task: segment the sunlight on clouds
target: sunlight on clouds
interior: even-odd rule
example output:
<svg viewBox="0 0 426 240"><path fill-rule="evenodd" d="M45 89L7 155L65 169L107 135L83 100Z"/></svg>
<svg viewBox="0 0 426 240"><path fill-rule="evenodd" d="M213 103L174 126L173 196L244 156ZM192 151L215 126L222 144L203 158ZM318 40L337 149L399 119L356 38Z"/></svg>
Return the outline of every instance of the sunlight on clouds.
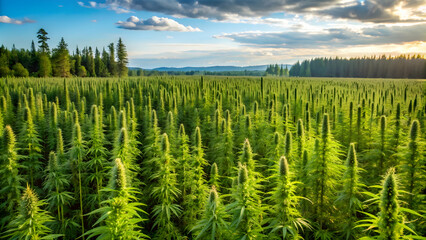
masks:
<svg viewBox="0 0 426 240"><path fill-rule="evenodd" d="M426 41L413 41L415 42L410 42L402 44L375 45L356 47L345 48L345 49L339 51L339 54L346 55L355 56L359 56L361 52L366 55L370 54L384 54L388 55L411 54L426 54Z"/></svg>

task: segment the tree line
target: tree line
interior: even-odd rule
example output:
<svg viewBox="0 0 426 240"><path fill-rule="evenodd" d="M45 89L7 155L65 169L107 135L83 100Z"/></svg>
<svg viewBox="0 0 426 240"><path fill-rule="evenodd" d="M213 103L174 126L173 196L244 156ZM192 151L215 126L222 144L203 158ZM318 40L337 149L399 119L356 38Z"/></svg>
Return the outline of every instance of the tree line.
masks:
<svg viewBox="0 0 426 240"><path fill-rule="evenodd" d="M48 43L49 38L47 32L42 28L37 32L38 46L32 41L30 50L26 49L17 49L13 46L9 51L3 44L0 48L0 77L12 76L19 77L26 77L30 76L39 77L47 77L51 76L58 77L69 77L73 76L84 77L124 77L128 75L127 64L128 64L127 49L120 37L116 45L112 43L107 46L107 50L103 47L102 52L97 48L93 51L92 47L85 47L81 50L77 47L75 51L71 55L68 49L68 45L62 37L57 47L51 50Z"/></svg>
<svg viewBox="0 0 426 240"><path fill-rule="evenodd" d="M289 72L287 64L284 69L283 65L279 66L278 64L270 64L272 65L268 65L266 70L265 72L265 76L269 75L278 76L282 76L287 77L289 76Z"/></svg>
<svg viewBox="0 0 426 240"><path fill-rule="evenodd" d="M289 72L289 76L310 77L342 77L365 78L406 78L419 79L426 78L426 60L424 56L418 55L402 55L394 57L384 55L380 57L372 56L374 57L342 58L316 58L309 60L305 60L300 63L299 61L293 65Z"/></svg>

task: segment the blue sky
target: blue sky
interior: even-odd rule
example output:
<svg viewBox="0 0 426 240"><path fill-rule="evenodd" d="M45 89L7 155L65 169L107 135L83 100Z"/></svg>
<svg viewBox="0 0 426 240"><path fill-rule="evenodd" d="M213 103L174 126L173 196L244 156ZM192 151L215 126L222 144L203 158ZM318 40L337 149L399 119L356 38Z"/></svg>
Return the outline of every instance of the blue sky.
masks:
<svg viewBox="0 0 426 240"><path fill-rule="evenodd" d="M131 66L150 68L165 66L172 67L228 65L244 66L277 63L286 63L291 64L298 60L320 56L333 56L348 57L369 55L426 53L426 1L418 0L403 1L399 0L273 0L264 1L240 0L103 0L96 1L45 0L0 0L0 43L11 49L14 43L17 48L29 48L32 40L36 40L36 33L41 26L50 34L49 46L55 48L62 36L67 43L70 51L86 46L102 48L121 37L127 46Z"/></svg>

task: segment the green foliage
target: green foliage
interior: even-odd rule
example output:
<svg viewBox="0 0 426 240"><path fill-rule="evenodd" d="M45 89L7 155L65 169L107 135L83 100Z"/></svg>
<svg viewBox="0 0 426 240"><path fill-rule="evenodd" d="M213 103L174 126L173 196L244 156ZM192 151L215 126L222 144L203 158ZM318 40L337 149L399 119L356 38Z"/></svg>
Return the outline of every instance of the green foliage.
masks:
<svg viewBox="0 0 426 240"><path fill-rule="evenodd" d="M39 60L38 58L39 65L38 76L41 77L47 77L51 75L52 71L51 61L50 61L49 57L46 53L43 53L39 54Z"/></svg>
<svg viewBox="0 0 426 240"><path fill-rule="evenodd" d="M322 124L321 136L320 137L315 144L313 158L310 164L309 169L310 187L312 190L313 195L311 196L314 206L313 213L313 217L318 224L318 227L320 231L327 228L331 224L332 220L333 199L338 185L339 176L341 176L342 168L341 160L339 158L341 154L339 149L340 145L334 140L330 130L329 119L329 115L324 113Z"/></svg>
<svg viewBox="0 0 426 240"><path fill-rule="evenodd" d="M232 197L232 201L227 207L232 219L230 226L232 233L232 239L258 239L263 237L262 230L263 232L261 221L263 210L260 200L258 187L256 181L249 175L253 175L247 166L244 164L239 163L238 171L237 184L233 190Z"/></svg>
<svg viewBox="0 0 426 240"><path fill-rule="evenodd" d="M14 76L19 77L28 77L29 75L29 73L27 69L25 68L24 67L21 63L16 63L12 68Z"/></svg>
<svg viewBox="0 0 426 240"><path fill-rule="evenodd" d="M69 77L70 75L70 67L69 53L67 48L67 44L65 42L63 38L61 38L61 40L57 48L53 50L53 54L52 58L53 64L53 75L59 77Z"/></svg>
<svg viewBox="0 0 426 240"><path fill-rule="evenodd" d="M421 167L425 165L425 159L422 155L423 151L423 145L420 140L420 124L418 120L413 120L410 127L409 134L408 146L403 149L402 155L403 159L401 167L402 179L403 186L409 193L407 197L408 204L411 209L418 209L418 206L421 205L422 198L424 198L424 193L422 193L422 189L425 183L425 167Z"/></svg>
<svg viewBox="0 0 426 240"><path fill-rule="evenodd" d="M397 200L398 196L398 192L396 178L393 169L390 169L387 174L384 180L382 190L380 194L380 209L379 220L378 224L380 235L382 239L399 239L402 229L399 223L401 216L399 216L399 205Z"/></svg>
<svg viewBox="0 0 426 240"><path fill-rule="evenodd" d="M17 208L19 201L21 190L24 188L21 186L24 179L20 176L20 172L22 168L18 161L19 157L17 153L16 144L16 139L12 129L9 124L8 126L7 124L2 135L3 139L0 149L2 153L0 156L0 191L1 195L0 199L2 203L0 205L0 212L2 216L0 220L0 229L9 221L13 213Z"/></svg>
<svg viewBox="0 0 426 240"><path fill-rule="evenodd" d="M80 125L77 117L73 130L72 139L71 144L72 146L69 152L70 164L72 171L73 182L77 197L75 197L79 199L80 212L79 212L81 224L81 230L84 235L84 214L83 193L82 180L83 162L86 150L85 142L83 141L81 129Z"/></svg>
<svg viewBox="0 0 426 240"><path fill-rule="evenodd" d="M97 239L125 240L136 239L149 239L146 235L141 232L141 228L139 225L143 220L139 214L144 212L140 208L144 204L133 202L129 203L127 198L123 197L117 197L101 202L104 206L90 213L91 214L98 214L102 216L99 219L95 224L95 226L103 223L104 225L99 226L87 231L88 240L97 236Z"/></svg>
<svg viewBox="0 0 426 240"><path fill-rule="evenodd" d="M201 82L200 77L180 76L146 76L122 79L114 78L68 79L4 78L0 80L0 217L0 236L6 236L6 225L18 216L20 194L26 181L46 202L44 207L52 217L46 224L54 233L63 234L62 239L113 238L200 239L295 239L347 239L380 238L379 220L382 215L377 184L386 168L394 166L398 175L397 209L398 226L394 228L401 238L418 239L425 235L425 222L423 201L425 128L424 83L416 80L381 80L292 78L288 80L267 76L260 78L235 77L231 78L204 76ZM90 60L94 53L89 47L79 50L70 58L74 75L79 67L87 67L89 77L101 74L100 62L109 67L116 65L116 44L112 44L113 56L106 51L95 51L95 61ZM25 53L13 49L14 58L20 60ZM341 154L349 140L354 141L349 147L348 155ZM0 46L0 62L8 52ZM393 226L390 221L381 220L383 225ZM34 50L33 60L41 56ZM19 133L15 141L12 129ZM16 63L8 62L8 67Z"/></svg>
<svg viewBox="0 0 426 240"><path fill-rule="evenodd" d="M24 120L19 137L21 155L23 155L23 164L25 167L27 175L26 179L33 187L35 182L38 178L38 174L41 169L42 163L39 161L42 157L41 153L42 149L40 137L33 120L33 116L30 109L28 107L24 109L23 114Z"/></svg>
<svg viewBox="0 0 426 240"><path fill-rule="evenodd" d="M23 192L19 208L17 215L8 225L8 229L3 237L9 239L52 239L62 236L57 234L50 234L51 230L46 226L46 223L51 222L52 218L49 213L41 208L45 205L45 201L39 200L35 192L28 186Z"/></svg>
<svg viewBox="0 0 426 240"><path fill-rule="evenodd" d="M225 208L222 204L218 193L216 189L215 185L213 185L210 192L206 205L205 211L201 219L197 223L192 230L195 234L195 239L212 239L210 240L219 239L224 239L229 237L228 227L229 224L226 219L228 218Z"/></svg>
<svg viewBox="0 0 426 240"><path fill-rule="evenodd" d="M134 239L148 239L148 236L142 233L139 224L145 220L139 215L145 212L140 208L145 205L134 201L137 199L132 195L139 193L135 190L128 186L127 179L126 169L120 158L115 159L113 167L111 171L108 187L103 191L110 193L108 200L103 201L100 208L88 213L91 215L98 214L100 215L99 219L95 222L95 227L84 234L88 236L89 239L97 236L97 239L127 240Z"/></svg>
<svg viewBox="0 0 426 240"><path fill-rule="evenodd" d="M51 152L49 156L49 160L48 165L46 171L46 178L44 182L44 188L47 192L49 196L47 200L49 207L50 212L56 212L56 217L57 221L60 221L62 226L64 223L64 206L69 204L73 198L71 193L66 190L70 183L67 175L64 171L65 165L60 163L55 153Z"/></svg>
<svg viewBox="0 0 426 240"><path fill-rule="evenodd" d="M117 59L118 59L117 63L118 75L121 77L126 77L128 73L127 67L126 66L128 62L126 48L121 39L120 37L119 40L117 44Z"/></svg>
<svg viewBox="0 0 426 240"><path fill-rule="evenodd" d="M354 143L351 143L348 151L347 158L345 164L346 169L343 175L342 184L343 182L343 188L340 192L336 201L340 206L344 210L342 214L343 219L342 230L342 234L345 239L357 239L357 233L354 229L357 216L357 212L362 208L362 204L360 200L360 193L362 185L359 179L359 173L358 162Z"/></svg>
<svg viewBox="0 0 426 240"><path fill-rule="evenodd" d="M303 219L297 208L299 198L295 193L295 182L292 181L293 176L289 169L289 165L287 161L286 157L282 156L279 160L276 168L276 172L273 177L276 184L270 196L273 206L269 212L269 218L267 219L269 231L268 239L296 239L300 238L299 232L303 231L303 228L310 228L310 226L306 219Z"/></svg>
<svg viewBox="0 0 426 240"><path fill-rule="evenodd" d="M95 185L98 205L101 201L101 197L100 190L102 189L104 178L105 164L106 166L107 150L105 146L106 141L103 128L101 118L103 117L99 113L98 107L94 104L92 107L92 127L90 131L91 138L88 143L89 147L87 151L88 161L87 166L92 174L89 177L89 181Z"/></svg>
<svg viewBox="0 0 426 240"><path fill-rule="evenodd" d="M204 209L205 200L207 196L208 192L208 188L206 184L206 180L205 176L204 167L208 164L204 157L204 152L202 144L201 133L200 128L196 127L193 138L192 155L190 162L190 168L187 173L189 181L189 192L187 192L182 206L184 210L183 215L183 220L190 230L201 217L201 215Z"/></svg>
<svg viewBox="0 0 426 240"><path fill-rule="evenodd" d="M179 237L180 233L176 223L176 218L180 217L182 210L180 206L176 203L178 198L181 193L177 186L177 177L175 171L175 159L171 158L167 133L162 135L162 151L159 164L158 169L152 176L157 182L152 191L152 194L157 204L152 208L152 214L155 220L152 228L156 228L155 239L175 239Z"/></svg>
<svg viewBox="0 0 426 240"><path fill-rule="evenodd" d="M425 217L412 210L406 208L400 207L401 203L399 199L400 193L398 189L399 185L394 168L389 168L384 178L379 196L373 194L369 194L373 196L372 200L379 205L379 213L375 216L369 213L364 213L369 217L359 221L357 227L359 228L364 227L368 227L367 231L371 229L373 230L368 237L364 237L361 239L422 239L408 225L405 219L404 213L407 214L412 214L423 219Z"/></svg>

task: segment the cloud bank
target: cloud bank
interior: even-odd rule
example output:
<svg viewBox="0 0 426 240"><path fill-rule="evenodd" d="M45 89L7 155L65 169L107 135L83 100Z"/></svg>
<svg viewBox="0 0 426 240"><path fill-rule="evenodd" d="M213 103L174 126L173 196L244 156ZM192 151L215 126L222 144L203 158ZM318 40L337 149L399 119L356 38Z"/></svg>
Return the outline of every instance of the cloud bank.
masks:
<svg viewBox="0 0 426 240"><path fill-rule="evenodd" d="M120 29L121 28L131 30L144 30L165 31L188 32L201 32L200 28L194 28L190 26L185 26L179 23L172 19L161 17L154 16L148 19L144 20L139 18L135 16L131 16L125 21L120 21L116 23Z"/></svg>
<svg viewBox="0 0 426 240"><path fill-rule="evenodd" d="M83 2L79 1L76 3L82 7L89 8L95 8L99 9L106 8L106 9L114 11L119 14L123 13L127 13L132 12L129 10L121 7L116 3L100 3L93 1L89 1L87 4Z"/></svg>
<svg viewBox="0 0 426 240"><path fill-rule="evenodd" d="M263 48L305 48L339 47L381 44L400 44L409 42L422 41L426 40L426 24L418 24L409 26L394 26L388 27L381 25L374 27L366 27L359 30L355 30L347 28L331 28L315 32L288 31L282 32L246 32L225 34L214 36L216 38L226 38L248 46Z"/></svg>
<svg viewBox="0 0 426 240"><path fill-rule="evenodd" d="M106 0L102 3L92 1L87 5L81 2L78 4L88 7L97 7L101 5L127 10L146 11L157 12L175 16L193 18L203 18L221 20L233 19L236 17L265 17L271 14L283 12L297 14L309 13L319 16L326 16L335 19L342 19L357 20L363 22L384 23L407 22L426 22L426 2L423 0L272 0L264 1L242 0L217 0L213 1L209 0Z"/></svg>
<svg viewBox="0 0 426 240"><path fill-rule="evenodd" d="M14 19L4 15L5 16L0 16L0 23L15 24L19 25L29 23L33 23L37 21L33 20L32 20L28 18L24 18L23 20Z"/></svg>

